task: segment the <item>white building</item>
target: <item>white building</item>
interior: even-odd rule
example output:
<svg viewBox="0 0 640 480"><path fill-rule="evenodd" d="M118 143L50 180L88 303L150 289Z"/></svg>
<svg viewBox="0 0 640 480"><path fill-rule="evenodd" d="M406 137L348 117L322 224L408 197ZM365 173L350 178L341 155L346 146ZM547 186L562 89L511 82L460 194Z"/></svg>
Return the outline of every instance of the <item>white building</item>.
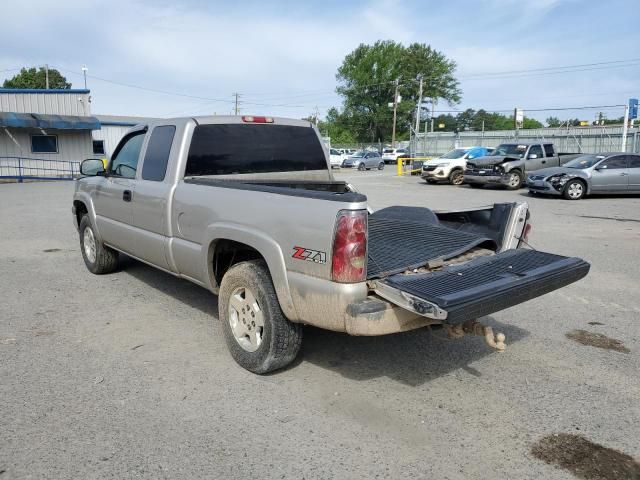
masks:
<svg viewBox="0 0 640 480"><path fill-rule="evenodd" d="M126 131L136 124L146 122L149 118L102 115L92 117L90 91L82 89L10 89L0 88L0 179L9 178L20 181L24 178L72 178L78 175L80 161L89 158L104 158L110 155Z"/></svg>

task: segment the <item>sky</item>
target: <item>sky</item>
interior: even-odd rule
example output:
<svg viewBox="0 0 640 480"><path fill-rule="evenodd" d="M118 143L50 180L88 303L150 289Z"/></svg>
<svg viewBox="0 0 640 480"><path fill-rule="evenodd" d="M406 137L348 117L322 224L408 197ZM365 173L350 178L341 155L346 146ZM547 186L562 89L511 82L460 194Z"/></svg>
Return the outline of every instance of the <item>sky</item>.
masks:
<svg viewBox="0 0 640 480"><path fill-rule="evenodd" d="M397 1L389 0L262 1L66 0L62 2L31 0L3 0L0 28L0 79L13 76L21 66L49 65L59 69L76 88L83 88L82 65L88 66L87 85L92 94L92 113L160 117L232 113L235 92L240 94L240 112L301 118L340 105L335 74L345 56L362 43L370 44L378 40L427 43L457 63L457 73L463 94L459 105L438 104L439 112L484 108L492 111L524 108L527 115L543 120L550 116L593 120L600 109L610 118L622 117L623 107L608 107L626 103L629 97L640 97L640 0L498 0ZM574 107L607 106L599 109L578 110ZM568 107L572 109L553 111L534 110Z"/></svg>

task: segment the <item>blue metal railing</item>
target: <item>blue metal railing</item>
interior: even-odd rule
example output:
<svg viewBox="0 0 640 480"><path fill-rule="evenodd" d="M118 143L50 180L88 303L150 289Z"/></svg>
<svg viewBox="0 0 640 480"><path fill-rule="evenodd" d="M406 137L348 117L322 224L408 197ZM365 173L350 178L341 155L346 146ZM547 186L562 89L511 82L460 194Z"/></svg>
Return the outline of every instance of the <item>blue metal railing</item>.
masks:
<svg viewBox="0 0 640 480"><path fill-rule="evenodd" d="M9 156L11 157L0 157L0 179L6 179L15 180L20 183L24 180L72 180L80 175L80 161L73 161Z"/></svg>

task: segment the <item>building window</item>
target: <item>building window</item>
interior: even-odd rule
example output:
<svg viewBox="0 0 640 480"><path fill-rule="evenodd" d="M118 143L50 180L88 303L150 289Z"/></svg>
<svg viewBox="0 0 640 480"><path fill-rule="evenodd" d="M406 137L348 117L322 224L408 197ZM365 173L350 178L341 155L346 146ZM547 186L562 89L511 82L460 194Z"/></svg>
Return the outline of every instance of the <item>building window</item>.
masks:
<svg viewBox="0 0 640 480"><path fill-rule="evenodd" d="M31 153L58 153L58 139L56 135L31 135Z"/></svg>
<svg viewBox="0 0 640 480"><path fill-rule="evenodd" d="M93 154L98 155L103 155L105 154L104 145L104 140L93 140Z"/></svg>

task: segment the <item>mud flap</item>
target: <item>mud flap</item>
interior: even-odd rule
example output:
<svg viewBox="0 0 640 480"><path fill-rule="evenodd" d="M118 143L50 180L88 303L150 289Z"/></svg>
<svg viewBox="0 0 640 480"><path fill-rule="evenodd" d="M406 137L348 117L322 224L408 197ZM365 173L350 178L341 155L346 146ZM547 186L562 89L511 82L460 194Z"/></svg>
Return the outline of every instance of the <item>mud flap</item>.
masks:
<svg viewBox="0 0 640 480"><path fill-rule="evenodd" d="M434 272L411 274L397 274L372 282L371 286L378 295L403 308L429 318L439 319L448 324L456 324L481 317L510 307L558 289L581 279L589 272L590 264L579 258L562 256L531 250L513 249L492 256L477 258L461 265L453 265Z"/></svg>

